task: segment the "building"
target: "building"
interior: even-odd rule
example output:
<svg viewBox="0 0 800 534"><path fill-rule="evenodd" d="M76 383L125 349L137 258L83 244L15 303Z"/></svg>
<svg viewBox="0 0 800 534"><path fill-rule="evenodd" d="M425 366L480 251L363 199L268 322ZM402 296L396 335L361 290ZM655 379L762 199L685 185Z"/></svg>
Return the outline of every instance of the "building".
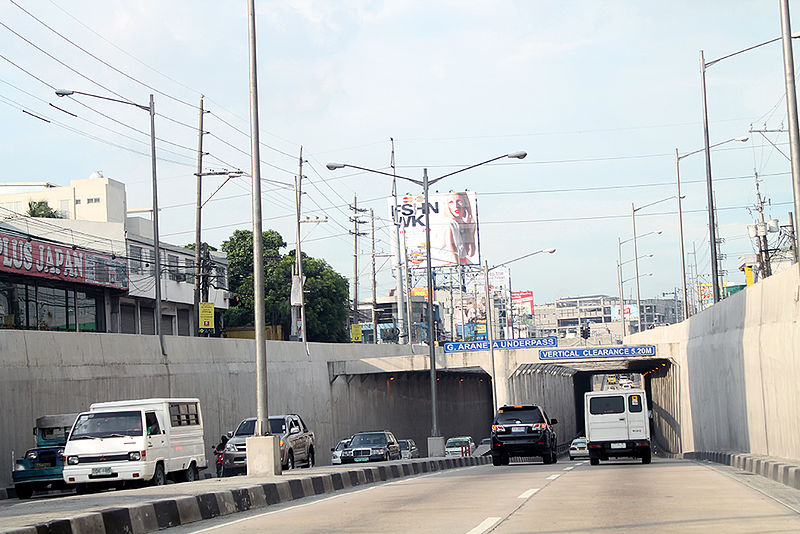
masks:
<svg viewBox="0 0 800 534"><path fill-rule="evenodd" d="M0 323L6 328L155 334L155 270L152 222L140 217L126 217L125 185L95 172L89 179L72 181L69 186L62 187L46 184L42 190L0 195ZM164 335L191 335L197 331L197 315L194 311L194 251L160 241L162 314L160 322ZM211 252L209 301L215 305L215 325L220 332L223 311L228 308L227 260L224 255ZM35 218L24 215L28 200L45 200L65 218Z"/></svg>

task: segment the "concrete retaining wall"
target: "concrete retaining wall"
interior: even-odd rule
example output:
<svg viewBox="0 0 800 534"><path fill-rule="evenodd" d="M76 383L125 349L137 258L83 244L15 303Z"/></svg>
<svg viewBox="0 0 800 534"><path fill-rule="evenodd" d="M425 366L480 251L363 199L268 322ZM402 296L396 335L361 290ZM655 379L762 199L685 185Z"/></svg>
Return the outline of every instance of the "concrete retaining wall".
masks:
<svg viewBox="0 0 800 534"><path fill-rule="evenodd" d="M1 330L0 335L0 405L5 407L0 416L0 488L11 484L12 452L18 457L34 444L31 430L37 417L44 414L77 412L87 409L92 402L153 397L199 397L203 413L208 451L225 431L233 430L241 419L255 415L255 348L251 340L175 337L165 336L168 356L162 356L156 336ZM413 437L423 451L430 428L430 382L427 373L411 373L416 376L390 381L377 364L374 373L382 378L338 377L331 382L328 362L360 359L380 361L414 352L427 354L427 347L309 343L310 355L297 343L267 341L268 404L270 414L299 413L316 434L318 463L329 463L330 449L338 440L360 430L376 428L393 430L399 439ZM477 438L488 432L491 416L491 392L487 374L477 373L450 376L443 372L439 384L440 428L445 436L470 433Z"/></svg>
<svg viewBox="0 0 800 534"><path fill-rule="evenodd" d="M800 403L797 399L800 385L800 267L796 266L753 285L677 325L659 328L631 336L626 341L632 344L664 344L676 346L675 356L680 378L677 426L683 451L739 451L758 455L800 459Z"/></svg>
<svg viewBox="0 0 800 534"><path fill-rule="evenodd" d="M555 428L558 438L559 444L569 443L578 433L575 414L576 415L573 379L575 371L569 368L551 364L526 364L519 367L509 380L509 387L511 395L511 404L537 404L543 407L549 418L555 418L559 421Z"/></svg>

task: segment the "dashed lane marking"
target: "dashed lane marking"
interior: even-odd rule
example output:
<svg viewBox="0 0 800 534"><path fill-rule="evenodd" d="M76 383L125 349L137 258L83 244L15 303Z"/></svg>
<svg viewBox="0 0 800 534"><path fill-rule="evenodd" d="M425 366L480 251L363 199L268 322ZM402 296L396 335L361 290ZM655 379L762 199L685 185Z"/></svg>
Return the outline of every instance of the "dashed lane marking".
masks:
<svg viewBox="0 0 800 534"><path fill-rule="evenodd" d="M560 474L554 474L548 477L547 476L547 480L554 480L560 477L562 475Z"/></svg>
<svg viewBox="0 0 800 534"><path fill-rule="evenodd" d="M540 490L540 488L532 488L522 493L518 498L521 499L527 499Z"/></svg>
<svg viewBox="0 0 800 534"><path fill-rule="evenodd" d="M498 522L502 518L498 517L489 517L486 519L477 526L466 533L467 534L482 534L488 530Z"/></svg>
<svg viewBox="0 0 800 534"><path fill-rule="evenodd" d="M574 466L572 466L564 468L564 471L569 471L574 469Z"/></svg>

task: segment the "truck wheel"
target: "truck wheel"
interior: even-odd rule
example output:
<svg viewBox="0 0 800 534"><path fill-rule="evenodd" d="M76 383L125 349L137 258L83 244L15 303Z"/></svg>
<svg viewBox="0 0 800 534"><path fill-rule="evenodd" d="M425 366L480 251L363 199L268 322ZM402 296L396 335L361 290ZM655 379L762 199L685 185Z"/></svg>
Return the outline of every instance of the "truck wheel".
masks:
<svg viewBox="0 0 800 534"><path fill-rule="evenodd" d="M307 462L304 467L309 468L313 467L315 463L314 449L311 447L308 452Z"/></svg>
<svg viewBox="0 0 800 534"><path fill-rule="evenodd" d="M151 485L156 486L162 486L166 484L166 478L163 465L159 462L156 466L154 474L151 480Z"/></svg>
<svg viewBox="0 0 800 534"><path fill-rule="evenodd" d="M642 458L642 464L650 464L651 462L651 452L649 448L643 451Z"/></svg>
<svg viewBox="0 0 800 534"><path fill-rule="evenodd" d="M16 485L15 489L17 497L22 500L31 498L33 492L33 488L28 485Z"/></svg>

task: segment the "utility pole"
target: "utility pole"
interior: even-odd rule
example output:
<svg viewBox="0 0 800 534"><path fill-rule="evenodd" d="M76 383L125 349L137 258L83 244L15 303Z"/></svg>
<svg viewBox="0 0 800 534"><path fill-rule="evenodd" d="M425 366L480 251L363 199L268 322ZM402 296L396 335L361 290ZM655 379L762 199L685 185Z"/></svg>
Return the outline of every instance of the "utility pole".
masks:
<svg viewBox="0 0 800 534"><path fill-rule="evenodd" d="M193 324L195 325L193 335L199 337L199 310L201 278L202 274L201 267L201 219L202 197L202 169L203 147L203 123L204 109L203 98L201 95L199 109L198 143L197 160L196 185L196 212L195 243L194 293L194 313Z"/></svg>
<svg viewBox="0 0 800 534"><path fill-rule="evenodd" d="M396 295L397 319L399 333L398 338L398 343L402 343L403 336L407 336L408 344L411 344L411 329L410 325L411 319L410 314L406 316L406 312L404 300L405 283L404 282L404 263L401 259L400 232L401 233L400 215L397 211L398 200L397 199L397 185L395 173L395 160L394 139L390 138L392 146L391 159L391 164L393 177L392 186L392 195L394 202L391 210L393 223L395 228L394 237L395 241L396 285L395 291Z"/></svg>
<svg viewBox="0 0 800 534"><path fill-rule="evenodd" d="M454 301L453 288L454 268L451 267L450 272L450 327L450 340L455 342L454 319Z"/></svg>
<svg viewBox="0 0 800 534"><path fill-rule="evenodd" d="M465 286L464 288L463 266L459 263L458 270L458 283L460 298L460 310L461 334L460 339L464 341L465 335L465 319L464 298L464 294Z"/></svg>
<svg viewBox="0 0 800 534"><path fill-rule="evenodd" d="M699 273L697 263L696 249L696 245L694 241L692 242L693 252L692 252L694 263L694 274L695 276L694 289L696 297L696 307L695 314L702 309L702 305L700 297L699 286Z"/></svg>
<svg viewBox="0 0 800 534"><path fill-rule="evenodd" d="M359 322L358 299L358 237L365 234L359 232L359 225L364 222L359 219L358 214L367 210L357 208L357 197L354 193L354 201L350 208L353 212L353 217L350 219L353 223L353 229L350 233L352 234L354 239L353 252L353 315L351 320L351 324L356 324Z"/></svg>
<svg viewBox="0 0 800 534"><path fill-rule="evenodd" d="M371 255L372 263L371 267L372 283L372 317L373 339L373 343L377 344L379 340L377 322L377 305L376 282L376 262L375 237L374 210L370 208L371 242Z"/></svg>
<svg viewBox="0 0 800 534"><path fill-rule="evenodd" d="M404 281L403 288L406 293L407 321L408 337L408 344L413 345L413 303L411 291L411 272L408 265L408 258L407 249L406 234L403 232L403 254L402 254L404 265Z"/></svg>
<svg viewBox="0 0 800 534"><path fill-rule="evenodd" d="M304 304L304 279L302 262L301 239L300 227L301 223L301 212L303 165L304 161L302 155L303 149L301 145L299 159L299 171L295 181L296 219L296 239L295 262L293 282L292 301L292 323L291 328L293 337L304 344L307 342L305 309ZM298 326L298 311L299 313L300 325Z"/></svg>
<svg viewBox="0 0 800 534"><path fill-rule="evenodd" d="M728 273L723 268L723 261L727 256L721 252L721 246L725 239L719 236L718 215L716 205L716 196L714 193L712 202L714 214L715 234L716 260L717 264L715 270L718 277L716 282L720 295L720 300L725 298L724 276Z"/></svg>
<svg viewBox="0 0 800 534"><path fill-rule="evenodd" d="M759 182L757 172L755 172L755 182L757 197L757 201L754 209L759 213L760 225L756 225L756 235L758 239L762 273L761 274L763 278L771 276L771 267L770 263L766 224L764 214L764 206L766 201L761 198ZM763 235L758 236L759 230L763 230Z"/></svg>

